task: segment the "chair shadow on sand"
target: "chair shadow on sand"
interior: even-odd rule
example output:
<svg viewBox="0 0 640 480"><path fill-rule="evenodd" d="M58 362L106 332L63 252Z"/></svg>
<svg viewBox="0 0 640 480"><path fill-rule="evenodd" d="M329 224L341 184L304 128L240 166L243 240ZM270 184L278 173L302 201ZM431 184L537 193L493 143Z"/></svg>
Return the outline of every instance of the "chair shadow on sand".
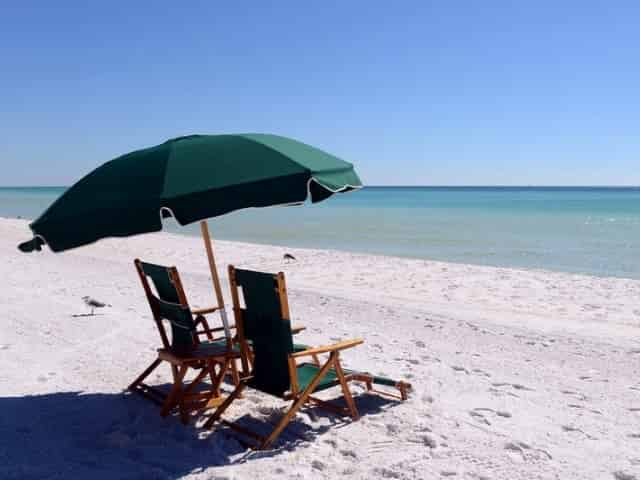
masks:
<svg viewBox="0 0 640 480"><path fill-rule="evenodd" d="M65 478L118 479L132 478L176 478L208 468L248 461L257 457L273 456L312 441L328 430L347 425L351 421L315 407L304 408L299 417L291 422L272 450L257 452L250 451L228 429L218 427L210 432L199 428L192 422L185 427L176 416L160 417L159 408L140 397L127 393L100 393L60 392L47 394L16 397L0 397L0 478L6 479ZM397 401L363 393L355 398L363 417L380 412ZM241 424L266 433L277 420L281 411L275 411L266 421L247 414L239 419ZM306 424L309 418L322 426Z"/></svg>

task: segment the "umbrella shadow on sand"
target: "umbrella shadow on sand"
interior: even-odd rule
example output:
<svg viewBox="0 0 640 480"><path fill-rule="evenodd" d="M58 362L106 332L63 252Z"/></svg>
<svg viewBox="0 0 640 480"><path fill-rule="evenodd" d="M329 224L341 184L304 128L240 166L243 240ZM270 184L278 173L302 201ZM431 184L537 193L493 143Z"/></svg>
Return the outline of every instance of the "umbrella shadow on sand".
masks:
<svg viewBox="0 0 640 480"><path fill-rule="evenodd" d="M349 422L315 407L303 410L303 418L292 421L272 451L250 453L227 429L217 429L210 433L191 424L185 427L176 417L161 418L157 407L134 395L119 393L58 392L49 394L15 397L0 397L0 479L65 478L119 479L138 478L176 478L211 467L228 465L266 456L272 456L309 442L326 431ZM369 395L361 395L357 401L362 415L380 412L384 406L396 402ZM269 430L269 425L247 415L240 419L241 423L261 431ZM316 420L326 417L322 427L310 426L303 421L305 416Z"/></svg>

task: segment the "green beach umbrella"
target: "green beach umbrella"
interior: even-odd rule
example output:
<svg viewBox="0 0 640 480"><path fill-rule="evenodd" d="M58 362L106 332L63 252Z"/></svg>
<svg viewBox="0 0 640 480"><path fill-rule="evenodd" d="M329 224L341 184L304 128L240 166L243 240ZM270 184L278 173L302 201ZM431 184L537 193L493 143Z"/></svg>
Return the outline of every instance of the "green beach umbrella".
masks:
<svg viewBox="0 0 640 480"><path fill-rule="evenodd" d="M156 146L132 152L103 164L73 185L30 225L34 239L19 246L25 252L39 249L45 242L55 253L88 244L105 237L121 237L162 230L161 217L173 216L179 224L184 225L244 208L303 203L309 196L313 202L321 201L335 193L359 188L361 183L352 165L316 148L285 137L263 134L240 134L236 135L195 135L176 138Z"/></svg>
<svg viewBox="0 0 640 480"><path fill-rule="evenodd" d="M306 144L284 137L265 134L235 134L231 135L192 135L169 140L159 145L125 154L102 165L75 183L30 225L34 238L19 245L20 250L27 252L38 250L46 243L54 253L88 244L107 237L123 237L162 230L162 218L173 216L181 226L200 221L218 304L227 327L226 317L206 219L244 208L299 204L310 198L312 202L322 201L335 193L353 190L362 186L352 164Z"/></svg>

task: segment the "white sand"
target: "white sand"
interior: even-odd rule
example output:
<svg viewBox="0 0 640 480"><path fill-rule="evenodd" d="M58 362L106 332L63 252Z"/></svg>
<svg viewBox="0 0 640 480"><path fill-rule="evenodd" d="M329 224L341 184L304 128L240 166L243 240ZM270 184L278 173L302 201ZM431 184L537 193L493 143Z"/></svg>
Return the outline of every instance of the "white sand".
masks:
<svg viewBox="0 0 640 480"><path fill-rule="evenodd" d="M107 241L59 255L46 251L28 255L19 253L15 245L29 237L26 221L1 219L0 224L0 304L3 308L0 335L0 478L178 478L333 478L348 474L353 478L588 479L640 479L640 281L454 264L327 251L275 247L226 242L216 242L220 270L229 263L261 270L286 272L294 321L309 327L298 340L314 345L362 335L366 345L344 352L343 361L349 367L366 369L411 381L416 389L408 402L400 404L364 394L356 400L364 416L354 424L320 410L304 410L273 452L247 454L237 442L220 432L209 433L193 426L185 427L175 417L160 419L156 405L121 391L151 361L159 341L132 264L133 257L179 266L193 306L207 306L212 295L201 239L165 234ZM286 404L251 391L229 411L232 416L277 417ZM86 294L111 304L100 316L75 318L70 315L87 312L80 298ZM295 254L297 262L283 263L283 252ZM168 382L168 367L153 382ZM327 393L339 397L339 388Z"/></svg>

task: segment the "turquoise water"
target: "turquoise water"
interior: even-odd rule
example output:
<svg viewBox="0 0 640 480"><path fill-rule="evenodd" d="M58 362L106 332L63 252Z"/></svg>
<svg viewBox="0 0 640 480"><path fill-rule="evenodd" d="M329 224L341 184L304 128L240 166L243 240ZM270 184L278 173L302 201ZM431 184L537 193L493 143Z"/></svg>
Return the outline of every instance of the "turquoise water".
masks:
<svg viewBox="0 0 640 480"><path fill-rule="evenodd" d="M338 249L486 265L547 269L607 276L640 278L640 188L436 187L368 187L358 192L334 197L320 204L301 207L278 207L237 212L210 221L211 230L216 238L271 244ZM35 218L65 189L53 187L35 188L0 188L0 216ZM169 221L166 230L189 234L198 234L197 224L183 228Z"/></svg>

